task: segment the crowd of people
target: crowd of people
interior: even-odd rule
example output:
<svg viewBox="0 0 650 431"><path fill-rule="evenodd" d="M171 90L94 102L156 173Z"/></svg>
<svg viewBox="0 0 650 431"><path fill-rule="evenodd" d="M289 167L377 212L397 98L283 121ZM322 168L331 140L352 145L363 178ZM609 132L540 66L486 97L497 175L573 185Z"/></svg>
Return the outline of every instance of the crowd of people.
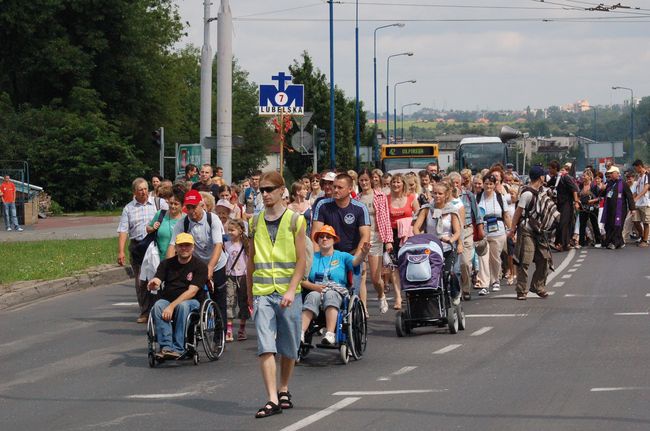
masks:
<svg viewBox="0 0 650 431"><path fill-rule="evenodd" d="M394 290L393 309L402 309L402 298L396 262L400 248L410 236L432 232L442 241L446 269L458 275L450 288L454 304L501 290L506 285L514 286L518 300L526 300L529 291L546 298L546 276L552 268L552 248L558 251L589 246L621 249L632 234L641 248L647 248L650 219L649 171L639 159L624 177L617 166L608 166L604 174L588 166L579 177L571 176L572 166L552 161L546 167L532 166L524 183L510 165L495 165L476 173L466 170L442 174L435 163L419 172L389 174L380 170L330 171L306 175L288 187L278 172L255 172L239 184L224 185L220 168L188 166L185 175L173 182L154 175L150 185L143 177L133 180L133 200L124 207L118 230L118 264L125 265L127 241L140 311L137 322L146 323L151 313L156 324L161 358L176 359L183 355L181 317L198 308L205 284L225 319L226 341L247 340L247 321L252 318L256 330L259 361L269 401L255 415L266 418L293 406L289 383L304 331L319 311L327 316L322 345L334 344L334 324L343 296L352 291L367 303L367 284L373 285L379 309L366 312L384 314L390 309L386 292ZM280 356L279 384L276 377L276 355ZM529 285L528 269L533 262L536 267ZM171 328L169 321L176 320L176 328Z"/></svg>

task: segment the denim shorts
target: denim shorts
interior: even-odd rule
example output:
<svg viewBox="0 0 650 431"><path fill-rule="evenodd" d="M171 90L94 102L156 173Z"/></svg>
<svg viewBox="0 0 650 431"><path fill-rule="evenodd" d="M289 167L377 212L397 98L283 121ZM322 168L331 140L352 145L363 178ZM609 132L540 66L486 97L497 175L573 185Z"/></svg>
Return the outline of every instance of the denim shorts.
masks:
<svg viewBox="0 0 650 431"><path fill-rule="evenodd" d="M295 299L291 306L285 308L281 307L282 295L277 292L267 295L254 297L254 305L253 318L257 333L258 356L267 353L277 353L291 359L297 359L300 344L301 324L302 297L300 293L295 294Z"/></svg>
<svg viewBox="0 0 650 431"><path fill-rule="evenodd" d="M318 316L320 312L321 303L323 311L329 307L333 307L340 310L343 299L341 295L334 290L327 290L324 295L316 291L309 292L309 294L305 297L302 309L311 311L314 315Z"/></svg>

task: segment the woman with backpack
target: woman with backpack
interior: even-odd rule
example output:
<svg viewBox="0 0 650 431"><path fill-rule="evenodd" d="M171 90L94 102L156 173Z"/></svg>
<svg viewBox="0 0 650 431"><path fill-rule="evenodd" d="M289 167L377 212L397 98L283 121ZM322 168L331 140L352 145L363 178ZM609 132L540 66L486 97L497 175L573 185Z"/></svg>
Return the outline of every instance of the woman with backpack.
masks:
<svg viewBox="0 0 650 431"><path fill-rule="evenodd" d="M500 279L502 259L501 258L501 253L506 250L506 246L507 242L506 238L507 230L510 229L510 217L506 210L506 204L503 195L496 191L497 179L494 175L488 175L483 179L484 191L476 197L479 209L484 213L484 227L487 238L488 245L490 285L492 291L500 291ZM479 291L479 296L486 296L489 292L489 288L484 288Z"/></svg>

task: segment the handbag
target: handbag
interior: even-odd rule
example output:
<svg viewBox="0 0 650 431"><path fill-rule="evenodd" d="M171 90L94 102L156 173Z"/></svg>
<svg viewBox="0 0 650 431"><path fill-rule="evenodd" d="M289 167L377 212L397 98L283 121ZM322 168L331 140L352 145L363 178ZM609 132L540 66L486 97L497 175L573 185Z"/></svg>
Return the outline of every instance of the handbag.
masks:
<svg viewBox="0 0 650 431"><path fill-rule="evenodd" d="M149 246L157 237L157 231L149 233L137 244L135 249L137 253L141 255L145 255ZM167 210L160 210L159 216L156 221L161 224L166 214Z"/></svg>
<svg viewBox="0 0 650 431"><path fill-rule="evenodd" d="M474 215L473 211L472 213L473 237L473 242L478 242L484 239L485 237L484 229L482 223L481 225L477 225Z"/></svg>
<svg viewBox="0 0 650 431"><path fill-rule="evenodd" d="M140 281L146 281L152 279L155 275L158 267L160 263L160 256L156 241L152 241L146 251L143 260L141 267L140 276Z"/></svg>

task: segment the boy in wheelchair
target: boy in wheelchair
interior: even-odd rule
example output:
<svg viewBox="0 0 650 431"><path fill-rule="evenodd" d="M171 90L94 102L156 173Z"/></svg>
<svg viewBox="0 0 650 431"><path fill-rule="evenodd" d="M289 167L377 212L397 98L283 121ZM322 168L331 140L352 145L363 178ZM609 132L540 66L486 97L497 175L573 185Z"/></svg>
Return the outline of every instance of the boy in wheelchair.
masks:
<svg viewBox="0 0 650 431"><path fill-rule="evenodd" d="M160 297L153 306L151 314L155 328L156 338L161 350L155 354L158 359L179 359L185 352L185 335L187 316L193 311L198 310L204 295L203 287L208 279L208 272L206 264L193 256L194 242L193 236L185 232L177 235L175 243L176 255L161 262L153 279L148 282L148 289L154 293L160 289L161 283L165 283L164 288L160 292Z"/></svg>
<svg viewBox="0 0 650 431"><path fill-rule="evenodd" d="M313 236L321 251L315 253L308 279L302 281L301 286L309 291L303 300L302 323L302 330L301 341L304 341L304 335L312 320L318 316L322 305L325 314L326 332L320 344L328 346L337 344L335 332L338 313L344 297L349 294L348 286L348 275L354 267L361 264L370 250L370 243L364 243L357 254L353 256L348 253L334 250L334 245L339 239L333 227L325 225Z"/></svg>

